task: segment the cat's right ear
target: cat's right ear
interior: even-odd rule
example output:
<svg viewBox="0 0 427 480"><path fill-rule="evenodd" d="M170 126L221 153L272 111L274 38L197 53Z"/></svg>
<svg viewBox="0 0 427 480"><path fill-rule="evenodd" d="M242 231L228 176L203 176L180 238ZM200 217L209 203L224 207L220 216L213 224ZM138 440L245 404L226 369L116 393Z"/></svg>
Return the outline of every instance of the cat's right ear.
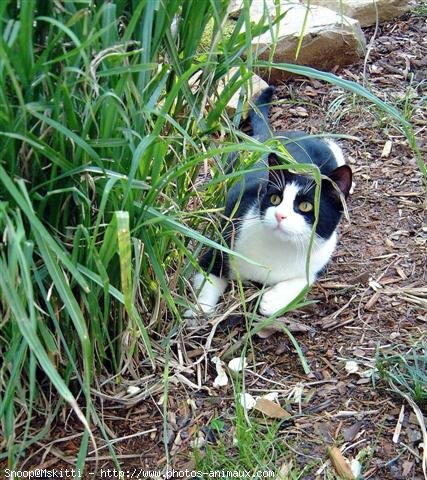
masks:
<svg viewBox="0 0 427 480"><path fill-rule="evenodd" d="M352 172L351 168L347 165L342 165L334 170L329 174L329 178L335 183L346 199L348 197L352 184Z"/></svg>

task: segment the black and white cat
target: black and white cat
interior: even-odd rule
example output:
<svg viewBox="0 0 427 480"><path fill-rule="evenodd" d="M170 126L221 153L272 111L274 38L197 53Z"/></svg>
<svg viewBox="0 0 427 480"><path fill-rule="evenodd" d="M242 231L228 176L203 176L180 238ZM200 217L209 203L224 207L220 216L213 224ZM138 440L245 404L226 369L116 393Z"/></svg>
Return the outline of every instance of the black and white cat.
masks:
<svg viewBox="0 0 427 480"><path fill-rule="evenodd" d="M272 137L279 139L297 163L314 163L319 167L321 174L333 181L335 185L326 178L322 179L318 222L311 251L308 276L306 266L313 226L315 220L314 209L315 182L310 176L293 173L288 170L267 168L282 165L277 155L272 153L255 164L254 168L265 167L264 171L248 173L229 190L224 215L229 219L224 226L224 237L232 250L256 262L259 266L239 258L211 249L201 258L200 265L205 274L197 273L193 281L194 288L198 292L197 303L201 313L211 314L230 280L252 281L270 287L263 295L259 308L261 315L270 316L288 305L307 285L311 285L330 260L337 243L336 230L342 214L343 207L340 194L347 198L352 184L352 173L350 167L346 165L341 148L331 140L325 140L310 136L300 131L276 132L272 135L268 122L269 104L273 94L273 88L269 87L261 93L256 102L257 108L249 113L253 136L262 142ZM195 311L187 311L185 316L195 316ZM236 157L230 163L235 163Z"/></svg>

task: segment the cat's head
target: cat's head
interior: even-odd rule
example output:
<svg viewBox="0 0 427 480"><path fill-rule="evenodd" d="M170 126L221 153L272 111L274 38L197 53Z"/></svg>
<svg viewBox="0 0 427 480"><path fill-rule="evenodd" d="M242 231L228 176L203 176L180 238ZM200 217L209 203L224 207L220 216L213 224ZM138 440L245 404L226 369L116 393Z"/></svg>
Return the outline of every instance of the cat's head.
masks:
<svg viewBox="0 0 427 480"><path fill-rule="evenodd" d="M260 203L261 221L278 236L286 240L300 241L310 238L315 219L315 183L314 179L305 175L297 174L283 169L275 170L270 168L268 185ZM328 178L322 179L319 209L319 217L316 229L317 236L326 239L330 237L336 228L342 215L343 207L341 199L341 194L347 199L352 183L352 173L350 167L346 165L342 165L329 172ZM279 166L280 162L275 154L270 154L268 159L269 167Z"/></svg>

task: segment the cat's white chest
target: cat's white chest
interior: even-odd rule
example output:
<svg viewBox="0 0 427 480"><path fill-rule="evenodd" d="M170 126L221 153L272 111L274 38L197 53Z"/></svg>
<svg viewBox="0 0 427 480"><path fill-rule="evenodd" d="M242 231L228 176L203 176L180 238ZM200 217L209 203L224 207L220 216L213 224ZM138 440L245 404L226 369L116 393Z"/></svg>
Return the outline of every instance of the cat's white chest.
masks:
<svg viewBox="0 0 427 480"><path fill-rule="evenodd" d="M242 281L253 281L268 285L273 285L293 278L306 276L306 263L308 252L307 244L282 238L274 233L271 229L259 222L244 222L233 247L234 251L260 265L255 265L238 257L230 258L230 277L236 280L239 276ZM315 274L327 264L336 244L336 235L334 234L331 238L313 247L310 258L310 277L314 278Z"/></svg>
<svg viewBox="0 0 427 480"><path fill-rule="evenodd" d="M239 276L242 281L255 281L263 284L270 285L298 276L304 275L304 271L300 268L304 264L303 256L296 252L295 246L288 242L284 242L273 237L271 232L265 231L268 230L261 225L259 226L252 226L242 231L235 244L233 250L245 257L259 264L259 266L237 257L230 259L231 267L231 278L235 279Z"/></svg>

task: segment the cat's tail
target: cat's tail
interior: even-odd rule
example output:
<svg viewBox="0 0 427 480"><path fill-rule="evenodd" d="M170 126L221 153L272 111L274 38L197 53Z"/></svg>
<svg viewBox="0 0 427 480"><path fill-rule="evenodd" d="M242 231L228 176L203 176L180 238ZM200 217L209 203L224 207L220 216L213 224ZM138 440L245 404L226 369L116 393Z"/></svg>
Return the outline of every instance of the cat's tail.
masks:
<svg viewBox="0 0 427 480"><path fill-rule="evenodd" d="M255 101L255 109L251 109L248 116L252 132L252 136L256 137L260 140L264 140L270 137L270 128L268 120L269 107L274 91L274 87L268 87L262 91ZM237 151L229 154L225 167L225 173L229 173L234 170L236 164L239 158L239 154Z"/></svg>
<svg viewBox="0 0 427 480"><path fill-rule="evenodd" d="M268 138L270 135L270 127L268 119L268 115L270 107L270 103L272 99L274 91L274 87L268 87L264 90L263 90L256 100L255 103L256 108L251 110L249 114L250 121L252 129L252 136L260 138Z"/></svg>

